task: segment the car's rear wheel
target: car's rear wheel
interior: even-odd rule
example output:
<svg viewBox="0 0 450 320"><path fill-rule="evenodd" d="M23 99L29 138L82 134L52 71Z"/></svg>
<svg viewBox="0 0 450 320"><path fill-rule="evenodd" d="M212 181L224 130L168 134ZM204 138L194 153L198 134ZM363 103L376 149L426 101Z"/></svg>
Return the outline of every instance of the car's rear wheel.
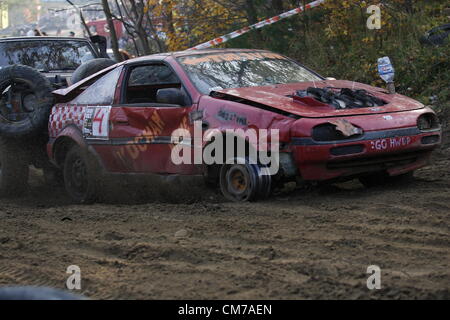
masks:
<svg viewBox="0 0 450 320"><path fill-rule="evenodd" d="M5 196L10 197L21 196L26 190L28 185L29 169L28 159L22 150L16 145L10 142L0 139L0 196L5 197Z"/></svg>
<svg viewBox="0 0 450 320"><path fill-rule="evenodd" d="M403 174L395 176L391 176L385 172L376 173L360 177L359 180L365 187L370 188L384 186L389 184L398 183L407 183L413 181L413 172L410 172Z"/></svg>
<svg viewBox="0 0 450 320"><path fill-rule="evenodd" d="M78 203L91 203L98 199L98 169L92 156L85 150L78 146L74 146L67 154L64 165L64 180L66 191L72 199Z"/></svg>
<svg viewBox="0 0 450 320"><path fill-rule="evenodd" d="M265 198L269 196L271 192L271 176L264 173L264 168L258 164L250 164L247 158L242 164L234 160L234 164L223 164L220 171L220 175L219 179L220 183L220 187L223 195L229 200L238 202L243 201L253 201Z"/></svg>

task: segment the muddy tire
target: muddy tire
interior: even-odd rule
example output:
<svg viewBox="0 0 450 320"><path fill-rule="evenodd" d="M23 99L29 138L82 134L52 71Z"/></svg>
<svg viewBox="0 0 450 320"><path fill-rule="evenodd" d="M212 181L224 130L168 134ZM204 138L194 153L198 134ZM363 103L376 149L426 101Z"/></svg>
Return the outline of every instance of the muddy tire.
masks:
<svg viewBox="0 0 450 320"><path fill-rule="evenodd" d="M219 178L221 191L226 199L237 202L261 200L268 197L271 192L271 176L262 174L264 168L258 164L250 164L247 158L244 163L240 164L236 161L233 162L236 164L223 164L220 171L220 176Z"/></svg>
<svg viewBox="0 0 450 320"><path fill-rule="evenodd" d="M396 176L390 176L386 173L380 172L382 173L378 173L365 176L359 178L359 181L367 188L371 188L384 186L392 184L407 183L413 181L413 172L410 172Z"/></svg>
<svg viewBox="0 0 450 320"><path fill-rule="evenodd" d="M14 197L22 195L26 190L28 186L29 166L27 157L24 155L24 151L12 143L0 140L0 197Z"/></svg>
<svg viewBox="0 0 450 320"><path fill-rule="evenodd" d="M92 203L96 201L98 197L99 187L99 171L95 160L88 152L77 145L71 148L66 157L64 164L64 180L65 188L70 197L77 203L86 204Z"/></svg>
<svg viewBox="0 0 450 320"><path fill-rule="evenodd" d="M15 137L30 136L44 132L48 124L48 119L54 100L52 93L52 87L50 83L41 73L34 69L26 66L18 65L14 65L0 69L0 135L4 137Z"/></svg>
<svg viewBox="0 0 450 320"><path fill-rule="evenodd" d="M110 59L104 58L97 58L99 59L94 59L86 62L78 67L73 74L71 78L71 83L73 84L82 80L102 70L115 64L116 64L116 62Z"/></svg>

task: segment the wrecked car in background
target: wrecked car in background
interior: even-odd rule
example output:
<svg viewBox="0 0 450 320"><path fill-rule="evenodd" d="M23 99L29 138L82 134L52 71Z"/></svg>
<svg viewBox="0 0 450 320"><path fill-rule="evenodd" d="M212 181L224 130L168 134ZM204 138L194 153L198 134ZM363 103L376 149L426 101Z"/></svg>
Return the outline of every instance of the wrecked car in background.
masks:
<svg viewBox="0 0 450 320"><path fill-rule="evenodd" d="M83 38L61 37L41 37L26 37L4 38L0 39L0 189L0 195L19 195L24 192L27 186L28 172L28 167L31 163L38 168L43 168L45 176L48 180L55 178L58 172L50 163L45 151L45 146L48 141L48 117L54 102L53 90L63 88L101 70L116 63L103 57L102 52L106 52L106 39L103 45L99 44L98 49L95 45L102 37L96 36L91 38L92 42Z"/></svg>
<svg viewBox="0 0 450 320"><path fill-rule="evenodd" d="M56 104L52 109L48 124L49 141L46 149L50 160L63 174L66 190L74 200L85 203L94 201L99 191L98 182L101 175L107 173L124 174L203 175L209 183L220 187L224 197L236 201L258 200L267 197L274 187L288 181L311 182L341 180L357 178L365 185L371 186L410 176L413 171L426 165L432 151L439 145L441 138L440 125L434 112L423 104L399 94L389 94L386 90L351 81L326 79L295 61L278 54L261 50L229 49L209 49L159 54L130 60L114 65L71 86L54 92ZM272 175L264 174L265 164L250 162L246 154L237 161L236 150L223 150L223 163L174 163L172 150L178 145L195 149L196 141L174 133L181 129L195 137L196 122L204 134L199 146L204 149L218 138L233 134L233 138L246 146L246 151L268 149L248 139L245 134L248 130L277 130L279 139L277 146L279 169Z"/></svg>

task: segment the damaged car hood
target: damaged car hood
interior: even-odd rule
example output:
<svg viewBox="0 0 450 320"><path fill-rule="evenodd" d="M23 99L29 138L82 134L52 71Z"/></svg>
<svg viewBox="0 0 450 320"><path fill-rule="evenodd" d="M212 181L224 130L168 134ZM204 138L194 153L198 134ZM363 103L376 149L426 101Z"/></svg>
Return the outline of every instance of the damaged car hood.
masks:
<svg viewBox="0 0 450 320"><path fill-rule="evenodd" d="M320 117L333 117L372 114L399 112L419 109L424 108L423 104L415 100L399 94L390 94L384 89L371 86L351 81L339 80L324 80L324 81L287 84L280 84L268 86L236 88L212 91L211 95L224 99L231 100L256 107L261 104L261 108L267 107L278 110L281 112L303 117L319 118ZM378 106L361 108L350 108L338 109L329 104L321 103L313 99L303 101L299 101L293 97L297 91L306 90L311 87L318 88L325 88L329 87L338 89L347 88L355 90L361 89L374 96L382 100L387 104Z"/></svg>

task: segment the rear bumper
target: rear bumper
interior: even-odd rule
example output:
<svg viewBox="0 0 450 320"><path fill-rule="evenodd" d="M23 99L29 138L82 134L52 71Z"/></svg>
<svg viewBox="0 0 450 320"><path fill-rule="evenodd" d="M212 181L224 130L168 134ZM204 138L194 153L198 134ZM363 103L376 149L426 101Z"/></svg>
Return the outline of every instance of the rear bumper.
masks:
<svg viewBox="0 0 450 320"><path fill-rule="evenodd" d="M416 127L368 132L358 139L342 141L326 142L317 142L310 138L292 138L292 144L293 156L301 176L305 180L321 181L343 177L356 176L372 172L386 171L391 175L397 175L416 170L426 165L432 152L441 142L441 133L440 129L422 132Z"/></svg>

